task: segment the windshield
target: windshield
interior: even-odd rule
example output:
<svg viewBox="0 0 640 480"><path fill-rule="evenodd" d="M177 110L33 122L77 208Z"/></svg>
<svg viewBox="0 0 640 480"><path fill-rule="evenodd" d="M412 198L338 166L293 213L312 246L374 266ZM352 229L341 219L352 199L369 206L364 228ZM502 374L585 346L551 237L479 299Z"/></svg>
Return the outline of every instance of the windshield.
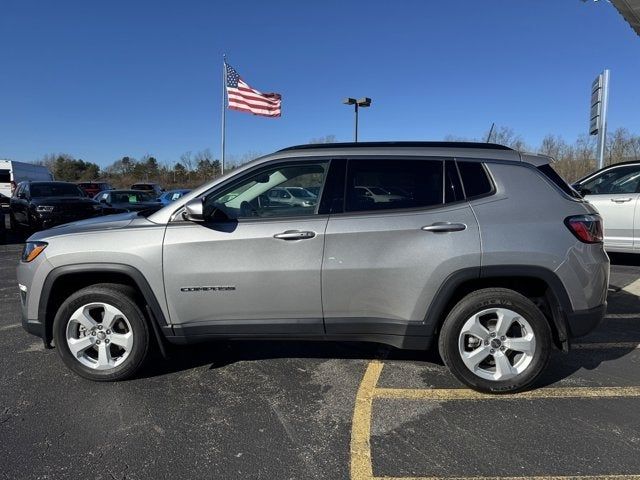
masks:
<svg viewBox="0 0 640 480"><path fill-rule="evenodd" d="M134 191L129 191L125 192L120 192L112 193L112 203L135 203L148 202L153 201L153 197L147 193Z"/></svg>
<svg viewBox="0 0 640 480"><path fill-rule="evenodd" d="M80 197L84 195L80 189L75 185L62 183L56 184L31 184L30 189L31 197Z"/></svg>

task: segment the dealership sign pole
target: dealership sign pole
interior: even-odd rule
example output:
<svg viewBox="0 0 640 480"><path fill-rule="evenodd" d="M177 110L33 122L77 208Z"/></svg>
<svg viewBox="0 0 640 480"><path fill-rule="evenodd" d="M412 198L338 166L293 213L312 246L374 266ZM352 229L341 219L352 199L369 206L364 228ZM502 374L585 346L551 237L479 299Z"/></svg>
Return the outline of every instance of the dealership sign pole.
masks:
<svg viewBox="0 0 640 480"><path fill-rule="evenodd" d="M592 84L589 133L589 135L598 135L597 152L597 169L604 168L604 153L606 144L607 114L609 86L609 79L610 71L606 68L603 73L599 74Z"/></svg>

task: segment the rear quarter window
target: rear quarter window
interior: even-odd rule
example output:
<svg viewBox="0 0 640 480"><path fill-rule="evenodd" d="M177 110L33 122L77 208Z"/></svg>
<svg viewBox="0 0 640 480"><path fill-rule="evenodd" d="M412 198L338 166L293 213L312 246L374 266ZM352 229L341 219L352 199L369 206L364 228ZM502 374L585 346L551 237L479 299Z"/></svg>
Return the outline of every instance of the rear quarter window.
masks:
<svg viewBox="0 0 640 480"><path fill-rule="evenodd" d="M580 194L573 189L551 166L550 164L545 164L537 167L540 172L553 183L565 193L571 197L578 199L582 198Z"/></svg>
<svg viewBox="0 0 640 480"><path fill-rule="evenodd" d="M472 162L458 161L457 163L464 189L466 198L471 199L487 195L493 192L493 185L482 163L478 162Z"/></svg>

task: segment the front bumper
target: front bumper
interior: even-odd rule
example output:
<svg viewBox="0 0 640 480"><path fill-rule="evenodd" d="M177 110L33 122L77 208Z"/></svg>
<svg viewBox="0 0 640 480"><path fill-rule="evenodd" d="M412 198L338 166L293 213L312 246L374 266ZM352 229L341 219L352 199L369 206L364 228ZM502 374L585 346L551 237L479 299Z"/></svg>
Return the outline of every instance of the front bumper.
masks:
<svg viewBox="0 0 640 480"><path fill-rule="evenodd" d="M569 337L573 339L579 337L586 335L595 329L600 324L606 313L607 306L607 302L604 302L603 304L590 309L571 312L566 314L567 324Z"/></svg>
<svg viewBox="0 0 640 480"><path fill-rule="evenodd" d="M23 311L22 320L22 326L24 330L31 334L39 337L44 339L45 333L44 325L38 320L28 319Z"/></svg>

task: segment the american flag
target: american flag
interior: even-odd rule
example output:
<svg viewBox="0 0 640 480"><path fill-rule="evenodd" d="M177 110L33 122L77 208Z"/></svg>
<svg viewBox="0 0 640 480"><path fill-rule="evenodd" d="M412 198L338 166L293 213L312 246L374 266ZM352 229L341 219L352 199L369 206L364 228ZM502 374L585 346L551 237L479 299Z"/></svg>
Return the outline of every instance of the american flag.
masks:
<svg viewBox="0 0 640 480"><path fill-rule="evenodd" d="M244 82L234 68L225 63L226 73L226 88L228 99L228 108L240 111L249 112L257 115L271 117L281 117L281 95L276 93L262 93L254 89Z"/></svg>

